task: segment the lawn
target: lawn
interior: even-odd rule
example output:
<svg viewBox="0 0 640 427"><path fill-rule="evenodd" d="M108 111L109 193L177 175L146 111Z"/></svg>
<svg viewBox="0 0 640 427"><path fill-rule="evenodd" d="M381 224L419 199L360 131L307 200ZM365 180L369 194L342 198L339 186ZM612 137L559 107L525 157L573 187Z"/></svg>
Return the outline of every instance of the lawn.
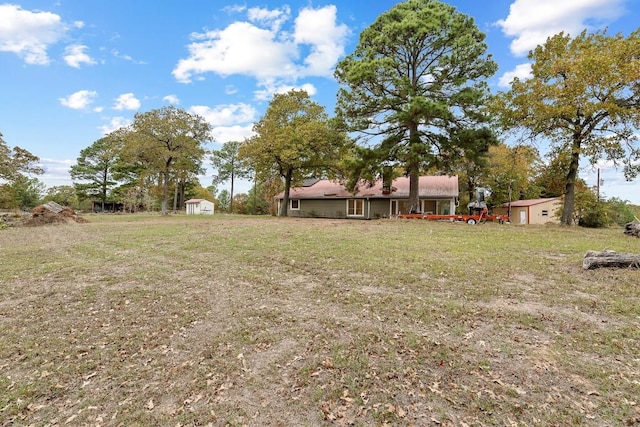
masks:
<svg viewBox="0 0 640 427"><path fill-rule="evenodd" d="M640 424L640 269L581 269L585 251L609 249L640 254L640 239L624 235L621 229L596 230L555 226L474 225L410 220L360 221L229 216L87 215L89 223L0 229L0 425L187 426L193 425L238 426L397 425L401 426L566 425L611 426Z"/></svg>

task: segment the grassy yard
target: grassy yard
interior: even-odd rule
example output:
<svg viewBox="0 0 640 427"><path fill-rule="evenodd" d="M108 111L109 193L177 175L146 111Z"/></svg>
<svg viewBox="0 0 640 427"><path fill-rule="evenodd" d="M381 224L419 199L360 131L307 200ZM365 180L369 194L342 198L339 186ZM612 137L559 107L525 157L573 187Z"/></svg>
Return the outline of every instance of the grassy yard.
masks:
<svg viewBox="0 0 640 427"><path fill-rule="evenodd" d="M640 240L623 234L620 229L598 230L553 226L471 225L408 220L351 221L318 219L257 218L219 215L213 216L86 216L90 223L0 230L0 425L186 426L195 425L265 426L370 425L430 426L592 425L597 426L640 425L640 269L581 270L582 257L588 249L640 253Z"/></svg>

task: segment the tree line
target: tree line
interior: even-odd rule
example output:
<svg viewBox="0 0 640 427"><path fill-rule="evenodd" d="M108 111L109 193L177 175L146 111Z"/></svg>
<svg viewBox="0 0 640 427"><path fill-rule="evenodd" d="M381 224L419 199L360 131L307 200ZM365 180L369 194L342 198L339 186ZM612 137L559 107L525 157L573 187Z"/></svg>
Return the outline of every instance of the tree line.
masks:
<svg viewBox="0 0 640 427"><path fill-rule="evenodd" d="M254 137L225 143L219 151L205 149L212 140L210 125L200 117L171 106L136 115L132 125L106 135L81 152L77 163L70 168L75 192L80 198L119 199L136 209L159 201L162 214L183 205L186 196L219 197L234 211L234 181L249 178L255 183L244 204L251 204L253 212L265 212L276 192L285 191L280 215L286 215L288 191L308 177L339 179L352 189L382 177L408 176L410 181L409 205L418 210L418 177L423 174L456 174L460 177L461 201L470 200L477 186L491 186L493 204L524 198L563 196L561 222L566 225L579 221L593 224L628 205L622 200L603 201L579 177L580 163L605 160L621 167L627 179L633 180L640 171L640 150L637 133L640 121L640 30L625 36L605 33L556 34L528 54L532 65L530 78L513 80L508 90L491 93L488 82L498 68L489 51L483 34L472 18L439 0L408 0L392 7L361 33L358 45L336 65L335 77L339 85L335 113L332 117L304 91L294 90L274 96L264 114L253 127ZM0 147L3 163L15 165L0 177L11 184L26 174L37 174L35 155ZM207 155L216 172L210 189L202 189L197 180ZM215 186L230 181L232 191L215 194ZM544 160L536 147L541 143L550 144Z"/></svg>

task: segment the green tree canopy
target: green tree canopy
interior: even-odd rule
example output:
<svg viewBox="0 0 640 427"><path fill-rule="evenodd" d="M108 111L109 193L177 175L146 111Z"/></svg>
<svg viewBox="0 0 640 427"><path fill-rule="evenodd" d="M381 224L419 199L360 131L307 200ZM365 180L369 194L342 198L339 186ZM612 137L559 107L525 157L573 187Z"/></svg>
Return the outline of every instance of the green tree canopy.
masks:
<svg viewBox="0 0 640 427"><path fill-rule="evenodd" d="M472 18L456 11L454 7L436 0L408 0L397 4L361 33L359 43L354 52L338 63L335 74L342 86L338 93L337 112L352 131L358 131L360 140L372 146L370 150L360 150L361 163L390 162L401 164L410 179L409 203L415 210L418 206L418 179L421 171L436 164L439 155L452 152L453 136L462 129L473 129L487 120L482 108L489 94L486 79L496 72L497 66L487 51L485 36L477 27ZM365 164L355 170L371 168Z"/></svg>
<svg viewBox="0 0 640 427"><path fill-rule="evenodd" d="M240 160L239 153L241 142L237 141L230 141L223 144L221 150L212 150L210 159L213 167L216 171L212 182L214 186L226 182L230 181L230 201L229 212L233 213L234 184L236 178L249 178L251 173L250 167L244 162Z"/></svg>
<svg viewBox="0 0 640 427"><path fill-rule="evenodd" d="M527 145L521 145L509 146L505 144L500 144L489 148L486 174L483 180L483 184L489 186L492 190L491 200L495 204L507 203L508 201L540 197L540 188L535 185L534 178L542 164L538 151L534 148Z"/></svg>
<svg viewBox="0 0 640 427"><path fill-rule="evenodd" d="M227 212L229 208L230 200L229 190L224 189L217 195L218 205L218 210L222 212Z"/></svg>
<svg viewBox="0 0 640 427"><path fill-rule="evenodd" d="M14 180L10 186L15 198L16 207L17 207L23 210L28 210L37 206L41 199L46 188L45 184L38 180L37 178L21 175Z"/></svg>
<svg viewBox="0 0 640 427"><path fill-rule="evenodd" d="M441 153L442 161L442 165L437 169L457 174L462 182L461 187L461 192L465 190L469 199L464 202L474 201L476 188L489 185L488 178L491 173L488 162L491 148L497 146L499 142L494 133L486 128L476 130L462 129L451 138L451 150L445 153Z"/></svg>
<svg viewBox="0 0 640 427"><path fill-rule="evenodd" d="M81 200L95 197L103 202L107 201L110 191L117 183L114 176L124 144L125 129L121 128L97 140L88 147L80 151L80 155L77 159L77 163L71 166L70 171L70 175L74 182L74 187L78 195Z"/></svg>
<svg viewBox="0 0 640 427"><path fill-rule="evenodd" d="M544 139L550 141L553 151L570 157L564 173L564 204L561 222L567 225L573 222L575 187L580 161L583 157L593 163L603 158L624 166L624 173L629 180L635 177L640 169L640 150L637 144L636 131L640 124L640 29L625 38L621 35L609 36L604 32L589 33L583 32L575 38L563 33L550 37L544 45L539 46L529 54L529 59L533 61L531 78L525 80L515 79L509 91L499 94L493 105L502 126L506 129L524 130L524 136L532 140Z"/></svg>
<svg viewBox="0 0 640 427"><path fill-rule="evenodd" d="M284 199L280 212L280 216L286 216L288 211L289 193L292 184L300 182L304 176L309 174L322 175L334 168L340 161L348 142L346 136L333 126L323 107L312 101L306 91L293 90L283 94L276 94L270 103L265 114L254 126L255 136L245 141L240 148L240 156L253 166L257 173L265 177L271 176L275 170L284 182Z"/></svg>
<svg viewBox="0 0 640 427"><path fill-rule="evenodd" d="M64 206L68 206L74 208L78 208L79 202L75 188L72 186L65 185L63 186L57 186L47 187L43 202L53 201L59 204Z"/></svg>
<svg viewBox="0 0 640 427"><path fill-rule="evenodd" d="M181 180L186 180L185 174L192 173L199 173L206 150L203 145L210 141L211 135L211 125L199 116L191 114L182 109L178 109L173 106L169 106L143 113L137 113L125 139L125 144L123 152L126 159L141 166L144 170L146 176L159 175L162 188L161 205L161 211L163 215L167 215L167 206L170 182Z"/></svg>

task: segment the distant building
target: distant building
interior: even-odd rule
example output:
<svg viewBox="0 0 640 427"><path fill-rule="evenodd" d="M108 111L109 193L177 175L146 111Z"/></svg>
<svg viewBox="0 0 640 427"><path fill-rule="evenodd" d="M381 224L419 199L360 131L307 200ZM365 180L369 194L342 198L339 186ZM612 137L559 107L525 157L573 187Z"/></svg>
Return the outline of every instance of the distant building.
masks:
<svg viewBox="0 0 640 427"><path fill-rule="evenodd" d="M190 199L185 202L186 206L186 215L214 215L214 203L210 201L203 199Z"/></svg>
<svg viewBox="0 0 640 427"><path fill-rule="evenodd" d="M92 201L92 207L91 209L93 213L109 213L122 212L124 209L124 204L119 202L105 201L106 202L98 201Z"/></svg>
<svg viewBox="0 0 640 427"><path fill-rule="evenodd" d="M288 217L313 217L336 218L370 219L390 217L402 213L409 213L409 177L400 177L387 184L380 180L370 185L363 183L356 192L351 192L340 183L336 181L326 180L306 180L302 187L291 188L288 210ZM420 176L419 181L419 212L447 215L455 213L459 193L457 176ZM285 198L282 192L275 197L279 207Z"/></svg>
<svg viewBox="0 0 640 427"><path fill-rule="evenodd" d="M534 199L511 201L510 206L511 210L510 215L510 222L513 224L543 224L551 222L556 223L560 222L557 213L563 200L559 197L551 198ZM509 203L506 203L501 206L493 209L493 214L498 214L507 215L509 210Z"/></svg>

